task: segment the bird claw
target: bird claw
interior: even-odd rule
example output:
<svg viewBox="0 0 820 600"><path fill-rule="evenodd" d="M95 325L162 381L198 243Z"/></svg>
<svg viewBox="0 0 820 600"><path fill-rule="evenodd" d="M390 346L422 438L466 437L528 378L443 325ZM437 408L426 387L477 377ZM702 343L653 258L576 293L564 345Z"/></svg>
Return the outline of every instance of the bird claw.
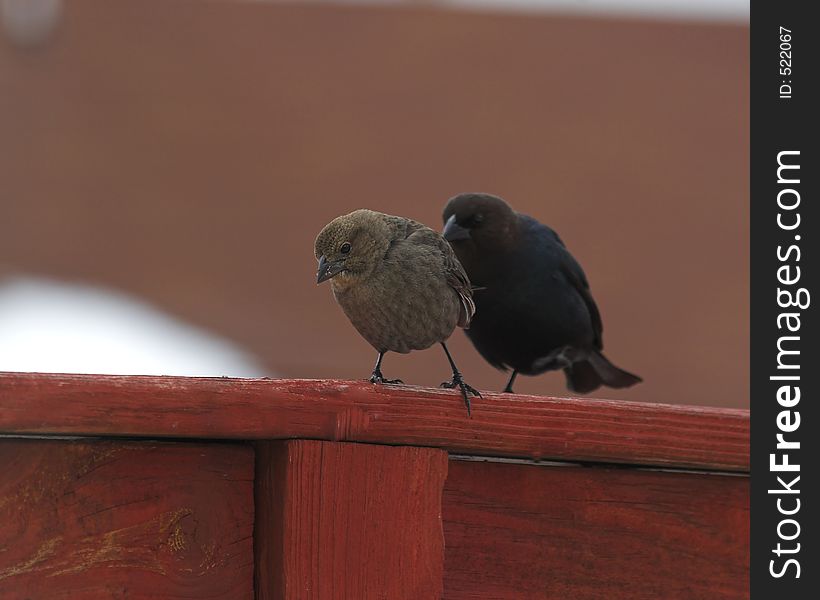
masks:
<svg viewBox="0 0 820 600"><path fill-rule="evenodd" d="M441 384L440 387L450 389L459 388L467 408L468 416L471 416L471 402L468 394L478 397L482 397L480 392L465 382L463 380L460 374L454 374L452 381L446 381Z"/></svg>
<svg viewBox="0 0 820 600"><path fill-rule="evenodd" d="M399 379L388 379L384 378L381 374L373 374L369 379L370 382L376 384L403 384L404 382Z"/></svg>

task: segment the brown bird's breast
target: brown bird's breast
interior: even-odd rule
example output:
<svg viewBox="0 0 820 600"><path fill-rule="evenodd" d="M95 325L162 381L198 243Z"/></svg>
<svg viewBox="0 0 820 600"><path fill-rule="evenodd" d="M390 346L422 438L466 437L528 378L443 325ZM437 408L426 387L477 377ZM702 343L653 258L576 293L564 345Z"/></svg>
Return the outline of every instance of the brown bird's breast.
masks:
<svg viewBox="0 0 820 600"><path fill-rule="evenodd" d="M389 255L375 272L365 280L353 283L331 280L334 296L358 332L379 352L391 351L402 353L425 349L450 337L457 324L461 307L457 293L447 282L440 263L440 258L434 255L424 256L408 248L408 253L416 256Z"/></svg>

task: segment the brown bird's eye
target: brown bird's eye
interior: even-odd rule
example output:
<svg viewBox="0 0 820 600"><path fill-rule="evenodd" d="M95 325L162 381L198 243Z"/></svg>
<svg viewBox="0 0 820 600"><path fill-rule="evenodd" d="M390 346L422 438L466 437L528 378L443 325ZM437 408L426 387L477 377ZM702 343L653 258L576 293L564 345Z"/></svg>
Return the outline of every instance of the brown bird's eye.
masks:
<svg viewBox="0 0 820 600"><path fill-rule="evenodd" d="M473 219L475 223L481 223L484 219L483 215L481 214L476 214Z"/></svg>
<svg viewBox="0 0 820 600"><path fill-rule="evenodd" d="M351 248L351 244L348 242L346 242L341 245L340 250L341 254L346 254L350 252Z"/></svg>

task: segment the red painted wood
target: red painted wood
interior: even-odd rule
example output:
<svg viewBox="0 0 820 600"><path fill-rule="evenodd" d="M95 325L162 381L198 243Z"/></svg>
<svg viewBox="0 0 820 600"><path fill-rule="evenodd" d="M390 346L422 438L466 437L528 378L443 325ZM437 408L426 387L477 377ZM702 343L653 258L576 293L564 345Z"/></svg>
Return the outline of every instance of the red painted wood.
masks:
<svg viewBox="0 0 820 600"><path fill-rule="evenodd" d="M0 373L0 433L25 434L61 434L202 437L240 439L306 438L436 447L463 454L624 463L746 472L749 467L749 411L583 399L564 399L487 393L474 401L473 417L468 419L458 392L406 386L378 386L365 382L338 381L63 375Z"/></svg>
<svg viewBox="0 0 820 600"><path fill-rule="evenodd" d="M266 442L257 445L257 512L271 517L258 520L255 535L257 542L257 599L370 599L413 600L441 598L444 554L444 542L441 519L441 496L448 465L446 452L433 449L296 440L285 442Z"/></svg>
<svg viewBox="0 0 820 600"><path fill-rule="evenodd" d="M252 553L253 502L252 494L253 454L249 447L230 444L173 444L150 442L83 442L0 439L0 597L5 600L41 598L48 599L172 598L177 599L252 599L253 558Z"/></svg>
<svg viewBox="0 0 820 600"><path fill-rule="evenodd" d="M286 442L270 441L259 441L254 444L256 452L254 494L255 512L254 535L254 576L255 600L276 600L282 597L284 587L283 576L284 552L283 533L284 511L284 500L286 491L287 457Z"/></svg>
<svg viewBox="0 0 820 600"><path fill-rule="evenodd" d="M631 600L731 600L748 598L749 540L749 480L746 476L665 472L630 469L556 467L459 461L451 461L443 499L443 511L446 545L445 600L509 599L514 600L586 600L627 597Z"/></svg>

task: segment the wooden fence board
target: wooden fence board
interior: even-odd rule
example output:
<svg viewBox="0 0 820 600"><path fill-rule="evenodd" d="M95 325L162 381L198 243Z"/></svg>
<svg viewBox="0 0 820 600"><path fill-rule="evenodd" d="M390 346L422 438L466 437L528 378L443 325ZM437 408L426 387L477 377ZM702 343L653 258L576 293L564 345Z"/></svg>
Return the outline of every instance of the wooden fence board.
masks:
<svg viewBox="0 0 820 600"><path fill-rule="evenodd" d="M446 543L445 600L529 599L582 600L625 598L632 600L741 600L749 597L749 478L744 476L663 472L632 469L553 467L462 461L451 461L442 504Z"/></svg>
<svg viewBox="0 0 820 600"><path fill-rule="evenodd" d="M261 599L359 599L420 600L441 598L443 573L444 545L441 518L441 495L448 464L446 452L433 449L295 440L294 441L258 444L257 495L258 512L275 516L270 520L260 520L256 528L257 548L257 597Z"/></svg>
<svg viewBox="0 0 820 600"><path fill-rule="evenodd" d="M253 561L252 537L253 519L253 453L250 447L236 444L178 444L119 441L56 441L0 439L0 598L6 600L39 598L92 600L117 598L198 599L252 599Z"/></svg>
<svg viewBox="0 0 820 600"><path fill-rule="evenodd" d="M473 418L468 418L458 392L406 386L375 385L360 381L273 380L213 378L61 375L9 373L0 375L0 433L153 436L243 439L303 438L435 447L462 454L650 465L747 472L749 465L749 412L742 410L584 399L564 399L489 393L474 400Z"/></svg>

